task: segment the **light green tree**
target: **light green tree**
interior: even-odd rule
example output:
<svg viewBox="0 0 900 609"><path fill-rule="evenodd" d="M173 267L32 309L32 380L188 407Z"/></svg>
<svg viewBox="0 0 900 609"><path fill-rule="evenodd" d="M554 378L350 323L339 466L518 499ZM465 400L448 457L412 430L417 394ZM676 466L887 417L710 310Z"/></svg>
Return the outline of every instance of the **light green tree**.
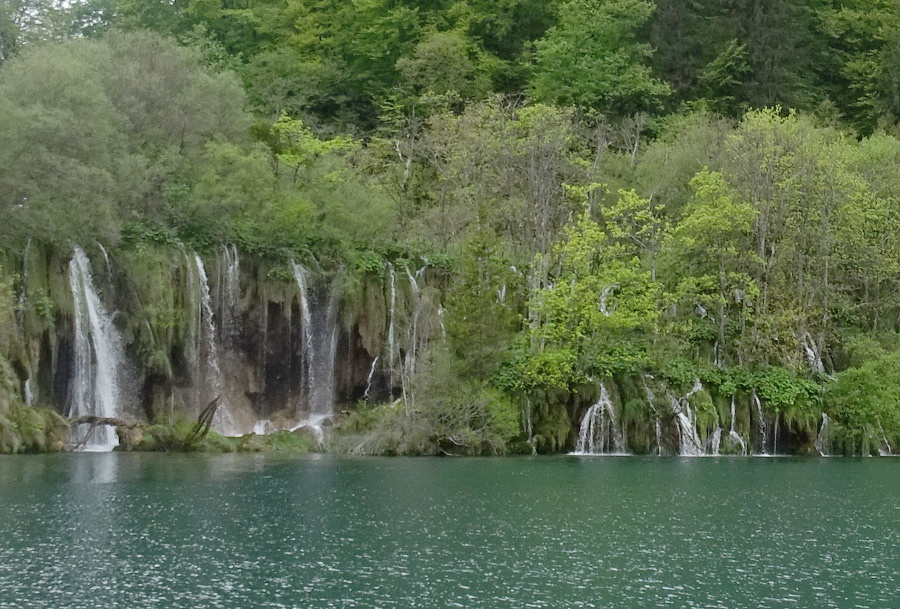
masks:
<svg viewBox="0 0 900 609"><path fill-rule="evenodd" d="M715 329L716 357L721 363L728 348L729 334L735 334L738 340L752 317L758 291L752 276L753 269L760 263L752 248L752 226L757 212L751 204L737 200L736 194L726 182L722 174L703 170L690 181L695 195L685 210L685 215L667 237L664 255L668 266L666 274L672 282L674 300L682 306L686 325L693 326L711 322ZM736 361L744 361L738 344Z"/></svg>
<svg viewBox="0 0 900 609"><path fill-rule="evenodd" d="M652 280L649 270L643 267L634 249L618 243L585 211L567 229L554 251L554 267L560 269L552 277L548 287L533 294L533 307L539 312L540 324L531 328L533 354L525 370L526 384L567 389L589 380L628 371L635 373L645 361L644 344L657 325L660 285Z"/></svg>

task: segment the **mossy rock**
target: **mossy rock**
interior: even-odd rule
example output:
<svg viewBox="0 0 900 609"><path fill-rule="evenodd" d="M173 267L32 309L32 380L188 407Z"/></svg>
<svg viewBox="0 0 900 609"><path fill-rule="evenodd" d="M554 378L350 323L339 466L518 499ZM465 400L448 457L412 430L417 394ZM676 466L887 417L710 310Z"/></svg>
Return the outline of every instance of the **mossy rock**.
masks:
<svg viewBox="0 0 900 609"><path fill-rule="evenodd" d="M32 453L59 452L63 450L68 439L69 429L67 420L54 411L30 407L15 403L8 411L6 416L0 416L0 453Z"/></svg>

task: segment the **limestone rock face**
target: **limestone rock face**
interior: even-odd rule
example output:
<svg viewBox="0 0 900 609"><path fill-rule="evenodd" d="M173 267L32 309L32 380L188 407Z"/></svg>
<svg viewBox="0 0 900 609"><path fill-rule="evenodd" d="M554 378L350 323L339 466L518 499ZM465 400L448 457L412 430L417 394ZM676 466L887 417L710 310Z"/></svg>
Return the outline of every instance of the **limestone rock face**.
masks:
<svg viewBox="0 0 900 609"><path fill-rule="evenodd" d="M119 450L124 451L131 451L136 449L144 439L144 430L142 426L130 425L122 425L116 427L116 433L118 437L119 445Z"/></svg>

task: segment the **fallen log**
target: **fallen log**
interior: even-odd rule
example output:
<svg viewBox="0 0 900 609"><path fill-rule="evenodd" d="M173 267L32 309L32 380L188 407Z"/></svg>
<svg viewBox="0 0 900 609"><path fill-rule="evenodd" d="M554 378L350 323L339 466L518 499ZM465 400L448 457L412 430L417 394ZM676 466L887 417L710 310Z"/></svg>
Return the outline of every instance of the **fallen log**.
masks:
<svg viewBox="0 0 900 609"><path fill-rule="evenodd" d="M138 421L129 420L111 417L100 417L92 415L88 415L74 419L70 419L70 424L74 425L89 424L93 426L102 425L109 425L119 427L134 428L143 427L145 423Z"/></svg>
<svg viewBox="0 0 900 609"><path fill-rule="evenodd" d="M216 396L204 409L200 414L197 422L191 432L184 441L187 446L203 439L211 429L214 416L219 404L220 397Z"/></svg>

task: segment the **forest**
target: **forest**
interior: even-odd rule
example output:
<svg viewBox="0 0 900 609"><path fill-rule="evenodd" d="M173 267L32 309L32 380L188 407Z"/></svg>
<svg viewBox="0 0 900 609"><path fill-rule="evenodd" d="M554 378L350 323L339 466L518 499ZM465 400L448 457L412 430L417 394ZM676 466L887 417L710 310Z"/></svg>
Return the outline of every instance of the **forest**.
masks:
<svg viewBox="0 0 900 609"><path fill-rule="evenodd" d="M88 251L95 277L108 274L104 296L133 371L132 412L160 426L196 413L212 396L189 398L191 352L229 348L235 361L252 362L264 389L234 389L259 420L298 410L317 413L310 301L334 302L331 388L337 420L327 449L355 454L495 454L572 451L665 454L892 454L900 439L900 8L892 0L492 0L0 0L0 452L55 450L65 445L78 326L70 286L74 251ZM240 256L240 290L231 306L215 300L219 337L202 343L203 308L182 293L214 264L225 269L224 255ZM277 349L246 331L253 323L288 341ZM224 271L209 280L216 295L227 291ZM283 376L310 380L295 396ZM281 372L271 362L298 359Z"/></svg>

